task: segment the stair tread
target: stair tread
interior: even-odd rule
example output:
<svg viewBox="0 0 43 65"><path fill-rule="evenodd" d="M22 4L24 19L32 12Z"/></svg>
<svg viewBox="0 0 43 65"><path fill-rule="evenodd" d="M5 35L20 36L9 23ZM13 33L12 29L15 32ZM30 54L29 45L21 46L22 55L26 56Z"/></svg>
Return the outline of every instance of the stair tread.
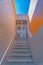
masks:
<svg viewBox="0 0 43 65"><path fill-rule="evenodd" d="M19 47L23 48L22 47L24 48L25 47L29 48L29 46L27 45L13 45L15 46L11 46L16 48Z"/></svg>
<svg viewBox="0 0 43 65"><path fill-rule="evenodd" d="M31 51L11 51L11 53L31 53Z"/></svg>
<svg viewBox="0 0 43 65"><path fill-rule="evenodd" d="M31 56L33 54L29 53L29 54L24 53L20 53L16 54L17 53L11 53L11 55L16 56Z"/></svg>
<svg viewBox="0 0 43 65"><path fill-rule="evenodd" d="M8 62L7 65L35 65L35 63L33 62Z"/></svg>
<svg viewBox="0 0 43 65"><path fill-rule="evenodd" d="M30 54L31 52L32 51L26 52L17 52L11 51L11 53L16 54Z"/></svg>
<svg viewBox="0 0 43 65"><path fill-rule="evenodd" d="M11 42L14 44L28 44L29 46L29 43L25 41L26 42L21 41L19 42Z"/></svg>
<svg viewBox="0 0 43 65"><path fill-rule="evenodd" d="M30 47L24 46L13 46L13 48L28 48Z"/></svg>
<svg viewBox="0 0 43 65"><path fill-rule="evenodd" d="M31 59L9 59L6 61L11 62L33 62L33 60Z"/></svg>
<svg viewBox="0 0 43 65"><path fill-rule="evenodd" d="M18 46L16 45L21 46L28 46L29 48L29 45L25 44L15 44L11 46Z"/></svg>
<svg viewBox="0 0 43 65"><path fill-rule="evenodd" d="M9 56L9 59L32 59L32 56Z"/></svg>
<svg viewBox="0 0 43 65"><path fill-rule="evenodd" d="M8 57L12 57L16 58L17 56L17 58L21 57L19 58L24 57L22 58L26 57L24 58L28 57L32 57L31 58L33 57L30 55L11 55Z"/></svg>
<svg viewBox="0 0 43 65"><path fill-rule="evenodd" d="M30 51L30 49L12 49L12 51Z"/></svg>
<svg viewBox="0 0 43 65"><path fill-rule="evenodd" d="M17 48L13 47L10 49L31 49L29 48L25 48L15 47Z"/></svg>
<svg viewBox="0 0 43 65"><path fill-rule="evenodd" d="M12 50L11 53L13 52L17 53L15 52L20 53L24 53L22 52L27 53L31 51L28 50Z"/></svg>

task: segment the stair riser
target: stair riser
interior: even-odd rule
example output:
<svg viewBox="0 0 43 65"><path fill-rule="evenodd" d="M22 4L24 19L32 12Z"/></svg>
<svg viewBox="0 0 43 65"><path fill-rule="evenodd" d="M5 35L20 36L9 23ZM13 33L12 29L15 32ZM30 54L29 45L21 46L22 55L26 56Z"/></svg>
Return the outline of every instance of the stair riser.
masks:
<svg viewBox="0 0 43 65"><path fill-rule="evenodd" d="M33 57L31 55L27 55L23 54L25 55L19 55L21 54L17 55L11 54L10 56L20 57L24 56L23 57L29 56L27 57Z"/></svg>
<svg viewBox="0 0 43 65"><path fill-rule="evenodd" d="M14 49L12 48L20 49L30 49L30 47L24 46L15 46L10 49Z"/></svg>
<svg viewBox="0 0 43 65"><path fill-rule="evenodd" d="M7 65L36 65L32 62L8 62Z"/></svg>
<svg viewBox="0 0 43 65"><path fill-rule="evenodd" d="M12 50L17 52L18 50L18 52L20 51L23 52L21 51L25 51L29 52L31 50L27 49L12 49L11 52Z"/></svg>
<svg viewBox="0 0 43 65"><path fill-rule="evenodd" d="M29 46L27 45L14 45L11 47L25 47L29 48Z"/></svg>

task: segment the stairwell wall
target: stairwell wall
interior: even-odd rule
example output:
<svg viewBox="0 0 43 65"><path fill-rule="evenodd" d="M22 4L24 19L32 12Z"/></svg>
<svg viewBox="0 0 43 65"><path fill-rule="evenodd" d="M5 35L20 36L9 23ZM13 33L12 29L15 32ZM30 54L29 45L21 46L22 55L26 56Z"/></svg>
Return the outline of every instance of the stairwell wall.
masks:
<svg viewBox="0 0 43 65"><path fill-rule="evenodd" d="M16 15L15 10L13 7L15 7L13 5L15 4L12 4L12 0L0 0L0 61L2 57L10 42L15 34L16 23L15 25L16 21L16 16L15 13Z"/></svg>

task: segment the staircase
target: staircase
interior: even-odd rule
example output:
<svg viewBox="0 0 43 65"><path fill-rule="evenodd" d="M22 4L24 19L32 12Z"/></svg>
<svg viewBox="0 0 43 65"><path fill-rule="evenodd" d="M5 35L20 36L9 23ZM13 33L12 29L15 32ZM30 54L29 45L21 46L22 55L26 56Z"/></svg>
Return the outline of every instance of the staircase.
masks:
<svg viewBox="0 0 43 65"><path fill-rule="evenodd" d="M19 37L17 33L15 37L17 39L15 40L16 39L13 40L9 49L3 61L2 65L34 65L34 61L32 55L31 49L29 44L28 39L27 39L21 38L21 34L20 33ZM27 36L25 37L27 38Z"/></svg>
<svg viewBox="0 0 43 65"><path fill-rule="evenodd" d="M33 61L32 57L31 50L28 43L20 43L16 42L16 43L13 42L11 50L10 55L7 60L7 65L33 65Z"/></svg>
<svg viewBox="0 0 43 65"><path fill-rule="evenodd" d="M5 65L34 65L34 62L32 56L31 50L29 45L27 41L27 43L25 42L20 42L22 43L18 42L15 42L14 44L14 40L11 46L10 51L10 52L7 58L4 59L6 59L2 65L4 64Z"/></svg>

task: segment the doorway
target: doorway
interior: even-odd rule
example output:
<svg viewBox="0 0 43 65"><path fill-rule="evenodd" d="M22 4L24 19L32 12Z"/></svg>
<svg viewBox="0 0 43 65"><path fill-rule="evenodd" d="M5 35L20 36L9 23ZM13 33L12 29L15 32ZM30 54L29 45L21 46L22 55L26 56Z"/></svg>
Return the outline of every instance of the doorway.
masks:
<svg viewBox="0 0 43 65"><path fill-rule="evenodd" d="M27 20L17 20L16 23L16 40L21 41L26 41L27 39Z"/></svg>

